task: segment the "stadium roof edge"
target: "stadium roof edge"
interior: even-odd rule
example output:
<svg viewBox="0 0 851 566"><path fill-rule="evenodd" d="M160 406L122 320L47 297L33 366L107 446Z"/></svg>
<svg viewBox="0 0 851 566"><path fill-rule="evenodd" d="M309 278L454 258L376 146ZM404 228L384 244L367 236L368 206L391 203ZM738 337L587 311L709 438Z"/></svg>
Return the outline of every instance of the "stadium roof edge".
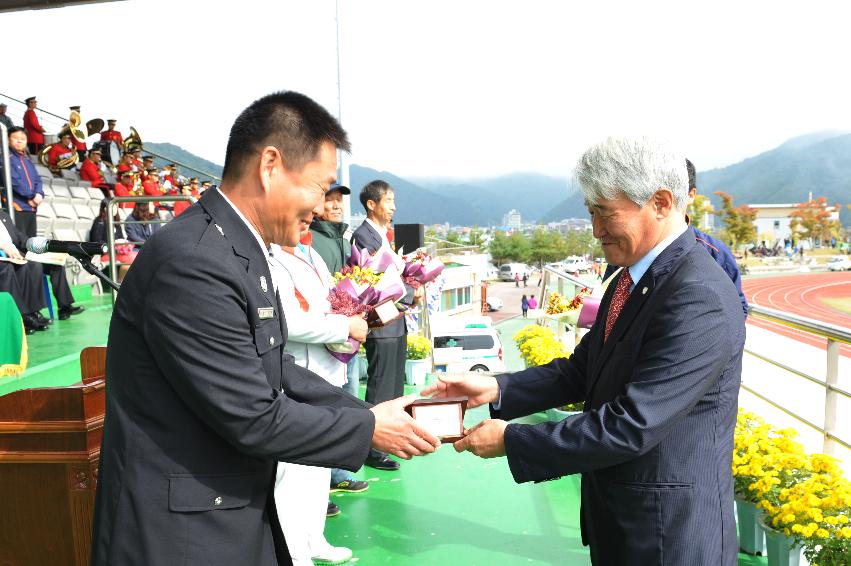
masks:
<svg viewBox="0 0 851 566"><path fill-rule="evenodd" d="M120 1L124 0L4 0L0 5L0 12L7 12L28 10L60 8L79 5Z"/></svg>

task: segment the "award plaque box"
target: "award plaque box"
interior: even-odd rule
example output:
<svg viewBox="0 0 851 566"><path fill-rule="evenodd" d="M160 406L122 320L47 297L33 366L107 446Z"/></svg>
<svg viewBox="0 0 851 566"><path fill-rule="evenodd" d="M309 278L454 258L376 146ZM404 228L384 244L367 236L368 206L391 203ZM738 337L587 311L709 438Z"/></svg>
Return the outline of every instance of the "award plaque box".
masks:
<svg viewBox="0 0 851 566"><path fill-rule="evenodd" d="M461 439L464 435L464 429L463 420L468 400L468 397L454 397L452 398L420 399L415 401L406 407L406 411L428 431L439 438L443 442L454 442Z"/></svg>
<svg viewBox="0 0 851 566"><path fill-rule="evenodd" d="M388 298L377 305L367 314L367 323L370 328L378 328L384 326L404 315L399 310L393 300Z"/></svg>

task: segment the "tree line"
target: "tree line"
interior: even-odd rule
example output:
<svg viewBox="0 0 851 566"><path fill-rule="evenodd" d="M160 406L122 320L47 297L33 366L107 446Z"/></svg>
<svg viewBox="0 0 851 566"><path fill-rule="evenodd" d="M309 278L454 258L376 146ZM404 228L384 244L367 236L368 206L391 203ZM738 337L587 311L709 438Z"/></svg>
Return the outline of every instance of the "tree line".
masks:
<svg viewBox="0 0 851 566"><path fill-rule="evenodd" d="M498 230L488 245L488 250L496 266L508 262L520 262L539 266L551 262L560 261L571 255L584 256L589 254L593 257L602 256L602 250L599 243L593 236L590 230L572 230L565 234L538 226L531 235L525 235L516 231L509 235Z"/></svg>

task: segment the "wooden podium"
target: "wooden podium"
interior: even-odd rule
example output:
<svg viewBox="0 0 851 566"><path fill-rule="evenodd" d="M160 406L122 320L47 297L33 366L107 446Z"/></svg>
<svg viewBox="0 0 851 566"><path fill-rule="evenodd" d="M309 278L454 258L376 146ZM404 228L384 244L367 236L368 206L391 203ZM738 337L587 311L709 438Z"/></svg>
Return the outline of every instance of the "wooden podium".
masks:
<svg viewBox="0 0 851 566"><path fill-rule="evenodd" d="M86 348L81 353L82 382L65 387L20 390L0 397L0 566L88 566L90 557L92 521L105 405L105 366L106 348Z"/></svg>

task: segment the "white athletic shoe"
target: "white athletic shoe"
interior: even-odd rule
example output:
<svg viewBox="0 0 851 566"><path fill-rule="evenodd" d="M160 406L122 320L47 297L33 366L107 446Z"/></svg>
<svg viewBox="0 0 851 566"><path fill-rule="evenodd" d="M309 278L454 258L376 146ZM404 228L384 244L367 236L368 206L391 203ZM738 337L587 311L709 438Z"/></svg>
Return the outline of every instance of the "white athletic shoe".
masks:
<svg viewBox="0 0 851 566"><path fill-rule="evenodd" d="M321 565L332 565L343 564L349 561L353 555L351 549L344 547L336 547L329 544L317 554L312 557L314 564Z"/></svg>

